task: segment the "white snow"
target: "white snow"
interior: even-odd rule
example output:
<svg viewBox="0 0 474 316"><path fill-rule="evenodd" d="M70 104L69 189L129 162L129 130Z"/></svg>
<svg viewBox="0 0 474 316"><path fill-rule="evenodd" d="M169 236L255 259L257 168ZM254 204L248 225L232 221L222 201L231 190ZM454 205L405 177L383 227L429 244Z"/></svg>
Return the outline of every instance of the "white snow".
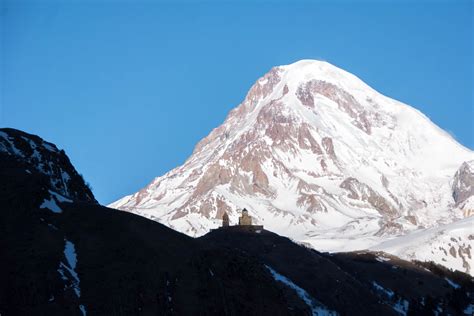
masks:
<svg viewBox="0 0 474 316"><path fill-rule="evenodd" d="M79 298L81 294L80 287L80 281L78 276L75 270L77 263L77 255L75 249L75 245L71 242L65 239L64 255L66 259L66 263L60 261L60 266L58 270L64 280L69 280L74 291L77 297ZM65 269L68 272L70 277L72 277L72 281L65 273Z"/></svg>
<svg viewBox="0 0 474 316"><path fill-rule="evenodd" d="M75 251L75 247L73 243L67 240L66 239L65 245L64 254L66 258L68 264L71 269L73 270L76 268L77 262L77 255ZM75 277L76 276L78 275L74 273Z"/></svg>
<svg viewBox="0 0 474 316"><path fill-rule="evenodd" d="M386 289L377 283L378 282L373 281L373 287L378 291L384 293L387 298L390 299L394 296L394 292L392 290Z"/></svg>
<svg viewBox="0 0 474 316"><path fill-rule="evenodd" d="M267 95L249 95L227 118L224 123L203 140L184 164L153 180L145 189L114 202L110 206L152 219L191 236L200 236L219 226L218 208L225 203L231 223L236 223L240 208L247 208L256 221L270 230L323 251L347 251L374 248L398 255L399 248L388 248L382 243L404 235L413 236L410 232L452 223L463 218L463 211L454 208L451 184L454 174L464 161L474 160L474 152L462 146L416 109L380 94L355 76L326 62L304 60L277 68L281 79ZM320 91L311 92L314 102L314 108L303 105L297 96L298 87L316 79L340 87L335 99L345 93L355 100L346 108ZM355 188L360 195L368 194L370 188L398 213L391 216L381 213L367 199L353 198L348 190L341 188L341 183L351 176L367 186ZM268 195L248 191L253 185L253 173L242 170L243 161L254 152L256 158L266 158L259 164L268 180ZM230 181L221 183L223 173L214 178L208 190L196 191L198 184L205 180L211 167L217 167L229 175ZM421 252L421 240L417 240L417 250L408 252L404 258L430 260L440 255L428 247ZM299 132L303 126L322 150L321 154L300 146ZM462 260L458 257L437 262L464 272ZM268 132L273 126L279 131L286 124L291 132L283 130L281 145ZM271 81L266 75L258 80L251 91L264 89ZM369 133L357 126L356 121L364 116L371 127ZM336 157L331 156L323 144L323 139L331 139ZM400 229L385 231L384 224L398 224ZM307 200L315 200L323 210L312 209ZM473 241L464 240L457 247L467 246ZM269 118L262 121L261 113L270 112ZM300 180L310 186L298 190ZM279 117L290 122L277 126ZM300 142L307 146L310 140L304 139ZM355 116L350 114L351 110L357 112ZM282 94L286 86L288 93Z"/></svg>
<svg viewBox="0 0 474 316"><path fill-rule="evenodd" d="M375 259L380 262L385 262L390 261L390 258L377 256Z"/></svg>
<svg viewBox="0 0 474 316"><path fill-rule="evenodd" d="M48 192L50 193L50 198L48 199L45 198L43 202L40 206L41 209L45 208L55 213L62 213L62 209L57 205L57 202L62 203L67 202L71 203L73 201L53 191L49 190Z"/></svg>
<svg viewBox="0 0 474 316"><path fill-rule="evenodd" d="M449 284L451 286L455 289L457 289L461 287L460 285L454 282L448 278L445 278L445 279Z"/></svg>
<svg viewBox="0 0 474 316"><path fill-rule="evenodd" d="M408 311L409 306L409 302L408 301L401 298L400 298L394 303L396 304L391 305L393 309L402 315L406 315ZM385 302L389 303L393 299L395 294L392 290L384 288L384 287L377 283L377 282L373 281L372 284L374 288L375 289L380 292L383 293L384 299L385 297Z"/></svg>
<svg viewBox="0 0 474 316"><path fill-rule="evenodd" d="M24 155L20 150L15 147L14 143L10 140L10 136L6 133L2 131L0 131L0 137L3 138L3 141L0 141L0 150L6 152L10 155L16 155L14 156L24 157ZM5 145L6 142L9 145Z"/></svg>
<svg viewBox="0 0 474 316"><path fill-rule="evenodd" d="M467 308L463 311L465 315L469 315L472 316L474 313L474 304L469 304Z"/></svg>
<svg viewBox="0 0 474 316"><path fill-rule="evenodd" d="M49 193L55 197L57 201L61 203L66 202L70 203L74 202L72 200L65 197L53 191L49 190Z"/></svg>
<svg viewBox="0 0 474 316"><path fill-rule="evenodd" d="M400 313L400 315L402 315L406 316L409 308L409 303L407 300L399 299L399 301L397 301L395 305L393 305L394 310Z"/></svg>
<svg viewBox="0 0 474 316"><path fill-rule="evenodd" d="M64 289L72 288L75 294L78 299L81 297L80 280L78 275L76 271L77 263L77 255L74 243L66 239L63 253L65 258L65 262L61 261L57 270L61 277L66 283ZM79 308L83 316L87 314L86 309L84 305L80 304Z"/></svg>
<svg viewBox="0 0 474 316"><path fill-rule="evenodd" d="M83 316L86 316L87 314L87 312L84 306L85 305L80 304L82 305L79 305L79 308Z"/></svg>
<svg viewBox="0 0 474 316"><path fill-rule="evenodd" d="M49 198L51 199L44 199L43 203L40 206L41 209L45 208L55 213L62 213L62 212L61 208L57 205L55 199L52 197Z"/></svg>
<svg viewBox="0 0 474 316"><path fill-rule="evenodd" d="M270 272L276 281L282 282L287 286L294 290L297 294L311 309L312 315L317 316L317 315L321 316L328 315L328 316L333 315L337 315L337 313L326 308L325 306L318 302L312 297L303 289L295 284L291 280L280 274L273 269L267 265L265 266Z"/></svg>
<svg viewBox="0 0 474 316"><path fill-rule="evenodd" d="M50 186L63 195L70 196L68 182L71 178L68 173L60 169L54 167L55 156L57 156L58 150L53 144L45 141L40 142L21 135L20 142L26 142L29 147L29 150L19 150L15 145L16 140L14 136L9 136L9 134L2 131L0 134L0 151L10 155L16 156L21 160L33 166L34 170L45 175L49 178ZM28 174L32 174L32 170L25 170Z"/></svg>
<svg viewBox="0 0 474 316"><path fill-rule="evenodd" d="M54 230L58 230L58 228L54 225L50 223L48 223L48 227L52 228Z"/></svg>
<svg viewBox="0 0 474 316"><path fill-rule="evenodd" d="M55 152L57 151L53 145L50 143L44 142L43 141L42 146L45 148L50 151Z"/></svg>
<svg viewBox="0 0 474 316"><path fill-rule="evenodd" d="M444 225L427 229L421 229L401 237L397 237L374 246L370 249L376 251L381 251L393 254L399 257L410 260L415 259L423 261L433 261L439 264L447 266L453 269L473 274L474 270L474 259L467 254L464 254L463 250L474 249L474 240L468 237L473 235L474 231L474 217L469 217L450 224ZM468 270L465 266L466 262L469 266Z"/></svg>

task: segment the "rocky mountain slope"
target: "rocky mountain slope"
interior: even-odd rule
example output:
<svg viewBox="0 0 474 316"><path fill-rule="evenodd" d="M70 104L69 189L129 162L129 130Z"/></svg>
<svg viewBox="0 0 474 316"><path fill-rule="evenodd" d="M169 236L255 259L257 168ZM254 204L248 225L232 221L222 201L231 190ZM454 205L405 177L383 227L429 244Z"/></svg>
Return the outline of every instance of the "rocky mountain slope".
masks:
<svg viewBox="0 0 474 316"><path fill-rule="evenodd" d="M67 198L86 202L97 203L90 189L86 184L82 176L75 170L64 151L59 149L53 144L46 141L35 135L28 134L18 130L8 128L0 129L0 153L9 158L17 164L21 164L27 174L40 174L48 182L43 185ZM54 194L50 196L52 200L56 199Z"/></svg>
<svg viewBox="0 0 474 316"><path fill-rule="evenodd" d="M255 219L269 229L324 251L344 251L369 248L389 239L420 229L447 224L472 214L474 152L463 147L416 109L380 94L353 75L326 62L303 60L290 65L273 68L253 85L242 103L230 112L224 123L197 144L192 155L184 164L157 178L138 192L114 202L109 206L150 218L191 236L200 236L219 225L222 213L226 210L232 223L237 221L238 210L245 207Z"/></svg>
<svg viewBox="0 0 474 316"><path fill-rule="evenodd" d="M466 217L474 215L474 161L469 161L463 163L456 173L454 177L452 186L453 194L453 198L456 206L464 212L464 216Z"/></svg>
<svg viewBox="0 0 474 316"><path fill-rule="evenodd" d="M427 229L421 229L403 236L386 241L371 248L371 250L378 251L383 251L408 260L432 261L459 271L463 271L472 275L474 267L474 218L473 216L449 224Z"/></svg>
<svg viewBox="0 0 474 316"><path fill-rule="evenodd" d="M471 299L474 294L474 281L466 274L449 272L435 266L431 267L434 273L422 266L378 253L324 254L301 246L288 239L265 230L257 232L245 231L233 227L214 231L198 239L193 238L172 230L163 225L136 215L110 209L97 204L86 184L69 186L77 174L64 153L38 137L10 129L0 129L3 141L14 145L19 151L11 151L4 145L0 149L0 232L0 315L272 315L403 315L414 313L462 314L472 309ZM56 183L58 172L46 172L38 166L48 165L53 170L62 170L73 179L58 187ZM16 145L23 141L32 144L42 159L32 161L24 152L28 149ZM49 155L43 152L52 148Z"/></svg>

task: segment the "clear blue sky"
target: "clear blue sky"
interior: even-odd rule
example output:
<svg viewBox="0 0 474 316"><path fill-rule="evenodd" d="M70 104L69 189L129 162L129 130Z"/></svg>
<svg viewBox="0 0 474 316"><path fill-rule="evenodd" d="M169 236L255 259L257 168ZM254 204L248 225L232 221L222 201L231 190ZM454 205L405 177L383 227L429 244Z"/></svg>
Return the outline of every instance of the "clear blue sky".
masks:
<svg viewBox="0 0 474 316"><path fill-rule="evenodd" d="M107 203L141 188L154 178L181 164L191 153L195 144L223 121L229 111L241 102L253 82L273 66L310 58L326 60L357 75L378 91L418 108L467 147L474 148L473 113L473 6L471 1L424 1L416 4L412 1L354 2L341 1L313 2L280 1L276 2L198 2L178 3L120 1L46 1L32 2L2 0L1 9L0 126L17 128L39 135L65 149L76 167L92 185L99 202Z"/></svg>

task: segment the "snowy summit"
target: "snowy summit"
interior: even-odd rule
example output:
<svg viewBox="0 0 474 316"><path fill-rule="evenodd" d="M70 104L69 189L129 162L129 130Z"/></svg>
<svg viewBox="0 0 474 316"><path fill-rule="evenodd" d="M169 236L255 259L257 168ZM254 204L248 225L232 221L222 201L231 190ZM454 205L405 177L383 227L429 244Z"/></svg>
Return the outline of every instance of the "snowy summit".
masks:
<svg viewBox="0 0 474 316"><path fill-rule="evenodd" d="M235 222L241 208L246 208L255 220L269 229L324 251L344 251L369 248L413 231L448 224L471 214L473 168L460 167L472 164L474 153L461 145L416 109L379 93L355 76L329 63L315 60L302 60L290 65L274 67L253 85L242 103L231 111L223 123L197 144L192 155L184 164L157 178L139 192L114 202L109 206L147 217L192 236L200 236L217 227L224 212L228 214L231 222ZM463 201L454 200L461 195Z"/></svg>

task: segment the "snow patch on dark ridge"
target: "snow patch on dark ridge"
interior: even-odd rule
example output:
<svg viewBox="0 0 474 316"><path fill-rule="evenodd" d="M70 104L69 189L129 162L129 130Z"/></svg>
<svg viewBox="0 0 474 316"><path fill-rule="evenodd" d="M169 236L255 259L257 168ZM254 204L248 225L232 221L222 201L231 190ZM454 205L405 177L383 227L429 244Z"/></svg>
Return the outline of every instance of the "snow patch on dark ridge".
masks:
<svg viewBox="0 0 474 316"><path fill-rule="evenodd" d="M69 199L78 200L97 203L92 192L80 174L75 169L72 165L64 150L60 150L53 144L48 142L37 136L33 135L17 130L9 128L2 128L0 131L0 155L4 155L9 157L24 164L26 172L30 174L33 172L45 176L48 183L48 189L58 193Z"/></svg>

